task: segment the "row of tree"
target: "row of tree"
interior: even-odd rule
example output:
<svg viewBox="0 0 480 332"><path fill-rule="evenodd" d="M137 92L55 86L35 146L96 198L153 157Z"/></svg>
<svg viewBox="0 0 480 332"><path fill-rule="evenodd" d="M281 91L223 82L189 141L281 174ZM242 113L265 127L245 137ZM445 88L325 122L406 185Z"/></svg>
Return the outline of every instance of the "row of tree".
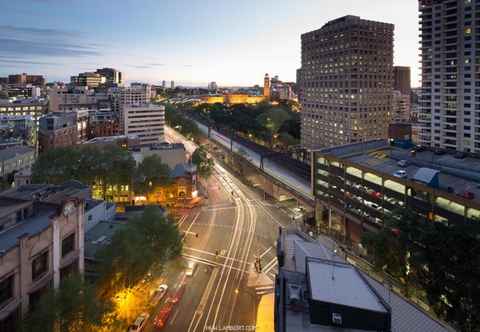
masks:
<svg viewBox="0 0 480 332"><path fill-rule="evenodd" d="M428 301L439 316L447 321L452 323L463 331L480 331L480 222L457 222L449 224L429 221L408 209L400 209L385 221L385 226L379 233L366 233L361 241L373 258L377 269L387 271L401 281L407 296L418 290L425 292Z"/></svg>
<svg viewBox="0 0 480 332"><path fill-rule="evenodd" d="M203 104L198 106L193 109L192 113L202 116L205 120L218 127L222 127L231 129L238 133L270 146L286 147L298 144L300 139L300 118L299 113L294 111L292 106L286 103L274 106L267 103L262 103L257 105L235 105L228 107L222 104L212 104L214 105Z"/></svg>
<svg viewBox="0 0 480 332"><path fill-rule="evenodd" d="M115 295L123 289L130 289L139 283L149 272L162 270L165 263L179 255L182 249L181 237L176 224L165 218L161 210L155 207L147 207L141 216L132 220L114 234L110 244L97 253L99 278L93 283L88 282L78 275L73 275L63 280L58 290L50 289L39 300L34 309L23 322L22 331L39 332L53 331L66 332L113 331L124 327L127 322L119 313L113 300Z"/></svg>
<svg viewBox="0 0 480 332"><path fill-rule="evenodd" d="M178 131L184 136L189 139L197 140L200 136L200 132L198 127L195 122L185 117L177 108L169 104L165 104L165 120L168 125Z"/></svg>
<svg viewBox="0 0 480 332"><path fill-rule="evenodd" d="M158 185L167 185L172 182L171 173L168 165L164 164L159 156L154 155L146 157L138 166L129 152L116 145L77 145L79 146L52 149L47 151L39 156L32 169L32 182L37 183L43 183L60 184L69 180L77 180L90 186L99 185L103 187L102 191L105 196L108 186L132 184L136 193L146 193L152 188Z"/></svg>

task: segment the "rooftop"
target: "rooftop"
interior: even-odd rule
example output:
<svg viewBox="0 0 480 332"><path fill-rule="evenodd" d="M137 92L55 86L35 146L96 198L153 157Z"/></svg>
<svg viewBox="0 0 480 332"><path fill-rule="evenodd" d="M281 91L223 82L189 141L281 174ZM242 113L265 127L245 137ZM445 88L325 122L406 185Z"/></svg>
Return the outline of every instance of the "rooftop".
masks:
<svg viewBox="0 0 480 332"><path fill-rule="evenodd" d="M308 289L307 285L308 281L307 274L310 270L311 289L312 299L329 303L335 303L355 308L363 308L375 312L382 312L386 308L383 304L389 305L391 312L391 332L422 332L426 331L433 332L454 331L449 326L433 318L422 309L401 296L393 292L389 288L347 263L332 250L332 244L310 238L305 234L295 231L283 230L279 247L284 251L284 265L280 269L280 273L286 280L287 284L299 285L304 289ZM355 329L345 329L311 323L309 311L308 306L302 310L296 310L290 305L285 305L285 313L284 322L287 332L303 332L307 331L324 332L330 331L341 332L355 332L361 330ZM309 258L307 260L308 268L306 272L295 262L302 259L302 255Z"/></svg>
<svg viewBox="0 0 480 332"><path fill-rule="evenodd" d="M334 303L356 308L382 312L387 312L387 310L373 291L352 265L338 262L323 260L308 260L308 269L312 299L329 303Z"/></svg>
<svg viewBox="0 0 480 332"><path fill-rule="evenodd" d="M43 202L46 202L56 204L60 203L66 199L74 197L77 198L86 199L90 198L90 191L89 187L84 185L80 181L70 180L61 185L41 184L30 184L6 190L0 193L0 197L5 197L22 200L30 200L37 198Z"/></svg>
<svg viewBox="0 0 480 332"><path fill-rule="evenodd" d="M18 242L18 238L27 235L31 236L32 235L37 234L48 228L50 224L51 216L57 214L57 207L49 204L41 203L36 203L36 211L35 215L27 218L19 224L0 232L0 254L6 252L16 246ZM0 201L4 201L4 198L0 198Z"/></svg>
<svg viewBox="0 0 480 332"><path fill-rule="evenodd" d="M452 153L445 153L440 155L428 150L418 150L414 155L411 148L403 148L395 146L391 146L387 140L376 140L371 142L353 144L337 147L319 150L320 153L330 155L374 170L380 173L392 175L399 170L405 170L407 175L406 179L398 179L398 181L419 180L420 175L438 171L439 189L448 192L452 192L458 195L462 195L466 192L470 192L474 194L473 200L480 204L480 159L475 157L466 157L462 159L457 159ZM406 160L406 166L402 167L397 164L402 160Z"/></svg>
<svg viewBox="0 0 480 332"><path fill-rule="evenodd" d="M18 155L23 155L29 153L33 153L35 152L34 148L25 146L13 146L15 147L8 148L1 150L0 151L0 161L5 161L13 158Z"/></svg>
<svg viewBox="0 0 480 332"><path fill-rule="evenodd" d="M85 257L90 258L94 258L98 250L106 246L111 243L111 240L115 232L126 227L127 223L126 221L121 221L116 220L112 221L101 221L96 225L89 230L85 235Z"/></svg>

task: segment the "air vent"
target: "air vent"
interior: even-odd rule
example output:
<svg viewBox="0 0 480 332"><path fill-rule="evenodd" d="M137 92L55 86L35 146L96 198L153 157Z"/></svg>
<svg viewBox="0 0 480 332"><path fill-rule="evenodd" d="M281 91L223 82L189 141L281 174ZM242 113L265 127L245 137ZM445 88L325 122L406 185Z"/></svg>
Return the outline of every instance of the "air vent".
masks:
<svg viewBox="0 0 480 332"><path fill-rule="evenodd" d="M333 324L338 326L342 326L342 318L341 314L337 313L332 313L332 322Z"/></svg>

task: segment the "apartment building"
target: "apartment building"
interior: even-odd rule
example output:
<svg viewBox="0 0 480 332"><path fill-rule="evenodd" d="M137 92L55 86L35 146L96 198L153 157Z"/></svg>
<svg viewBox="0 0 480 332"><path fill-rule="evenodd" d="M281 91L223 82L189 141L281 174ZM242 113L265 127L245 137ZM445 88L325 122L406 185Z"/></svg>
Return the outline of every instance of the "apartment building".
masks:
<svg viewBox="0 0 480 332"><path fill-rule="evenodd" d="M73 146L79 142L79 134L77 121L77 112L63 112L61 113L58 112L54 113L50 113L40 119L39 130L39 150L43 152L53 148ZM85 127L85 139L87 136L87 132Z"/></svg>
<svg viewBox="0 0 480 332"><path fill-rule="evenodd" d="M439 149L446 149L470 152L480 152L480 78L478 69L479 63L480 49L478 45L479 31L478 10L480 10L480 2L476 0L446 0L442 1L420 0L419 5L420 14L422 89L420 101L419 117L420 127L419 140L421 145L433 147Z"/></svg>
<svg viewBox="0 0 480 332"><path fill-rule="evenodd" d="M71 76L71 84L77 86L85 86L91 88L97 88L102 85L106 84L106 77L102 75L97 72L84 72L86 73L81 73L76 76Z"/></svg>
<svg viewBox="0 0 480 332"><path fill-rule="evenodd" d="M87 86L75 86L77 87L59 86L56 85L48 91L49 109L50 112L58 112L82 109L93 111L104 108L108 108L111 107L111 102L109 94L97 92Z"/></svg>
<svg viewBox="0 0 480 332"><path fill-rule="evenodd" d="M299 87L302 110L301 117L301 144L308 149L358 142L378 138L386 138L392 103L393 71L393 36L394 26L390 24L365 20L355 16L345 16L329 22L320 29L303 34L301 38L302 48L302 67L297 72L297 83Z"/></svg>

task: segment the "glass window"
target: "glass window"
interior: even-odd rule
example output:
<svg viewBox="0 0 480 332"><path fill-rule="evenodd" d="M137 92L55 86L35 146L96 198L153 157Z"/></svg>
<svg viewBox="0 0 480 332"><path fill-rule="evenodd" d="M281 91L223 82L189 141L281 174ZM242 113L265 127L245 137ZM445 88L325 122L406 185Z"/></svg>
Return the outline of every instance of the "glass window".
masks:
<svg viewBox="0 0 480 332"><path fill-rule="evenodd" d="M360 178L362 178L362 172L361 170L354 167L347 167L346 172L351 175Z"/></svg>
<svg viewBox="0 0 480 332"><path fill-rule="evenodd" d="M48 270L48 251L45 251L45 252L39 255L37 255L37 257L33 259L32 266L32 280L34 281L38 279L44 275Z"/></svg>
<svg viewBox="0 0 480 332"><path fill-rule="evenodd" d="M63 239L62 244L62 257L63 257L72 252L75 248L75 233L72 234Z"/></svg>
<svg viewBox="0 0 480 332"><path fill-rule="evenodd" d="M480 221L480 210L472 209L474 208L469 208L467 211L467 217L471 219L475 219L479 221Z"/></svg>
<svg viewBox="0 0 480 332"><path fill-rule="evenodd" d="M15 275L11 275L0 282L0 303L2 304L6 302L12 298L13 296L14 276Z"/></svg>
<svg viewBox="0 0 480 332"><path fill-rule="evenodd" d="M320 156L317 160L318 163L324 165L326 164L325 158L321 157Z"/></svg>
<svg viewBox="0 0 480 332"><path fill-rule="evenodd" d="M444 198L442 197L437 197L436 200L436 204L440 207L452 212L456 213L462 216L464 216L465 211L465 207L462 205Z"/></svg>
<svg viewBox="0 0 480 332"><path fill-rule="evenodd" d="M380 185L382 185L382 178L372 173L365 173L364 176L364 180L366 180L366 181Z"/></svg>
<svg viewBox="0 0 480 332"><path fill-rule="evenodd" d="M385 188L387 188L393 191L403 194L405 194L406 187L402 184L391 180L386 180L384 184Z"/></svg>

